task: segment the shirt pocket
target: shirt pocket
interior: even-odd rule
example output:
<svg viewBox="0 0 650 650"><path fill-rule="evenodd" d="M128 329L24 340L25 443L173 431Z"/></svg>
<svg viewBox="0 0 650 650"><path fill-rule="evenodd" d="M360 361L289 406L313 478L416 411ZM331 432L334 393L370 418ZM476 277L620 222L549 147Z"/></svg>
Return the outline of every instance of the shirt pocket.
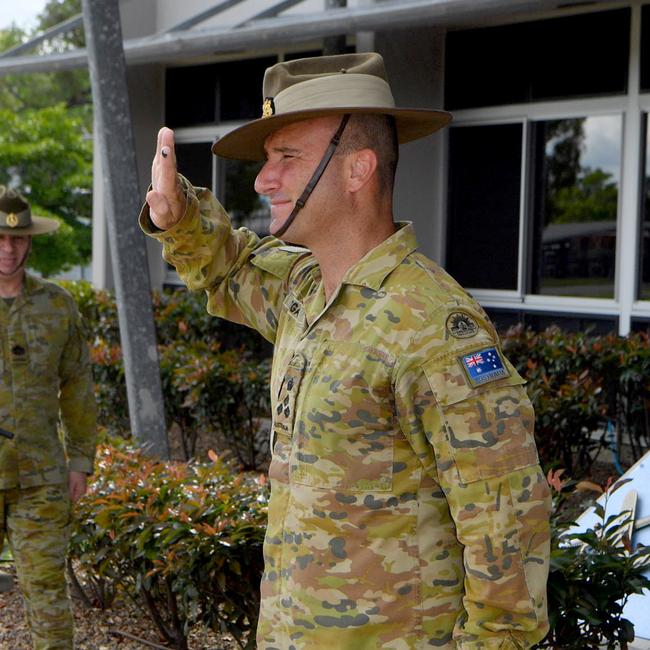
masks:
<svg viewBox="0 0 650 650"><path fill-rule="evenodd" d="M272 456L269 471L270 479L288 484L289 476L289 460L293 434L293 425L295 418L296 403L303 377L307 367L307 358L301 353L294 353L289 359L280 384L273 407L272 444L271 442Z"/></svg>
<svg viewBox="0 0 650 650"><path fill-rule="evenodd" d="M36 312L26 323L27 331L26 331L29 350L29 363L34 372L50 374L56 374L58 368L66 338L67 330L67 324L61 321L61 313L44 314Z"/></svg>
<svg viewBox="0 0 650 650"><path fill-rule="evenodd" d="M344 491L386 491L392 488L395 425L394 404L391 382L392 363L385 354L373 348L346 342L325 342L317 351L298 403L291 462L291 481L312 487Z"/></svg>
<svg viewBox="0 0 650 650"><path fill-rule="evenodd" d="M479 386L470 386L465 376L460 360L463 354L471 353L472 347L450 354L446 354L431 360L423 368L435 398L441 421L441 434L435 442L443 447L436 450L439 465L450 465L455 468L462 484L491 478L539 463L534 437L534 411L524 388L525 382L505 357L499 355L508 376L489 381Z"/></svg>

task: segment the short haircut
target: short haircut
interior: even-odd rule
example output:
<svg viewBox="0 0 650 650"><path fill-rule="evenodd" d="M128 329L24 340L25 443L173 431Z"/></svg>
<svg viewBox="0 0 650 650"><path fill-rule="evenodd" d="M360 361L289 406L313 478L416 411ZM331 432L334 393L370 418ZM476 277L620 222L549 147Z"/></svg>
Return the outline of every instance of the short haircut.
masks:
<svg viewBox="0 0 650 650"><path fill-rule="evenodd" d="M362 149L371 149L376 153L378 162L377 171L380 187L382 194L387 192L392 195L397 165L399 157L399 148L394 117L388 115L360 114L352 114L344 132L337 152L346 155Z"/></svg>

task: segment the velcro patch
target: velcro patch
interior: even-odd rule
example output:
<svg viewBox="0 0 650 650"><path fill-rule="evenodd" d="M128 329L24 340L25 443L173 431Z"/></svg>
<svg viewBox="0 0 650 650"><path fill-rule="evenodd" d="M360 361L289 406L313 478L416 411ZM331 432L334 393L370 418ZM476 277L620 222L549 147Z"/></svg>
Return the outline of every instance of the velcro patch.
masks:
<svg viewBox="0 0 650 650"><path fill-rule="evenodd" d="M459 361L471 386L477 386L502 378L510 376L510 372L507 370L499 352L496 347L490 347L459 357Z"/></svg>

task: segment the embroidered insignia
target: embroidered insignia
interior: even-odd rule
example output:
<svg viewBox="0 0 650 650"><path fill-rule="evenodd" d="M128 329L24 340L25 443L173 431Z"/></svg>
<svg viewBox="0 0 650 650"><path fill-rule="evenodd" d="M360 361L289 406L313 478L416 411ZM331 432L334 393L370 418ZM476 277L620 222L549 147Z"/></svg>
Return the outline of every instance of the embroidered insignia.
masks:
<svg viewBox="0 0 650 650"><path fill-rule="evenodd" d="M478 332L478 326L475 320L469 315L463 312L453 312L448 317L446 323L446 328L451 335L456 338L469 338L476 335Z"/></svg>
<svg viewBox="0 0 650 650"><path fill-rule="evenodd" d="M498 350L494 347L489 347L458 358L471 386L475 387L500 378L508 377L510 373L505 366Z"/></svg>
<svg viewBox="0 0 650 650"><path fill-rule="evenodd" d="M9 213L6 219L6 223L9 227L13 228L17 227L19 222L18 217L15 213Z"/></svg>
<svg viewBox="0 0 650 650"><path fill-rule="evenodd" d="M275 114L275 107L274 102L272 97L268 97L264 99L262 110L262 117L265 118L269 117Z"/></svg>
<svg viewBox="0 0 650 650"><path fill-rule="evenodd" d="M288 313L297 323L300 328L304 329L306 326L306 317L302 303L289 292L283 302L283 305L288 312Z"/></svg>

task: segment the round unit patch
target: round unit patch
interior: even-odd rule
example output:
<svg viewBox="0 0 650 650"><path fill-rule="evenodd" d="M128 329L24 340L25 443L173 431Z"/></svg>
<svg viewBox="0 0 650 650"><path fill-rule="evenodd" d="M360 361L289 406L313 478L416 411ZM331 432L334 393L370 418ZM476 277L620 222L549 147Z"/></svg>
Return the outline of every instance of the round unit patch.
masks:
<svg viewBox="0 0 650 650"><path fill-rule="evenodd" d="M446 323L446 327L448 331L453 337L463 339L475 336L478 332L478 326L476 322L471 316L464 312L453 312L448 317Z"/></svg>

